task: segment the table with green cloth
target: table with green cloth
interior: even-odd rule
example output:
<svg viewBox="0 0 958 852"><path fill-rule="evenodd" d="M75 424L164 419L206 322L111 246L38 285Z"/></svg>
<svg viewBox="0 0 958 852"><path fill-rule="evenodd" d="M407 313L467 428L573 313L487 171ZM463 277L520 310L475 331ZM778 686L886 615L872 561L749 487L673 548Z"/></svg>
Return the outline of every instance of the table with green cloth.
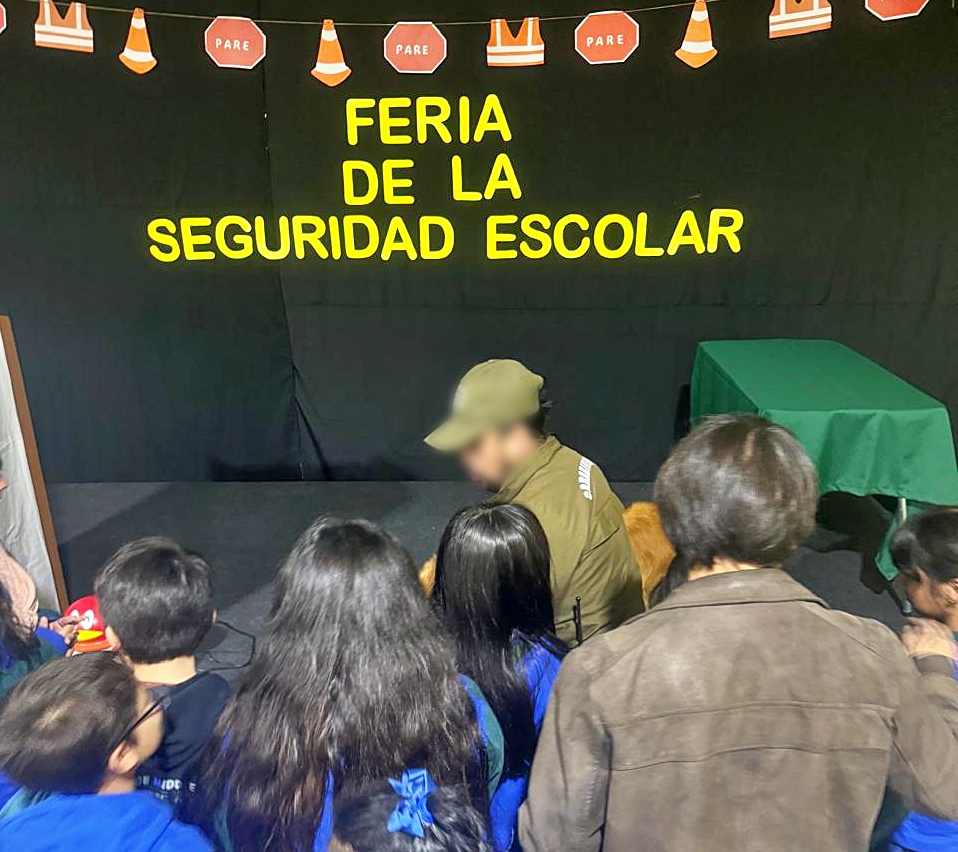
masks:
<svg viewBox="0 0 958 852"><path fill-rule="evenodd" d="M803 444L818 469L821 493L839 491L861 496L882 495L933 505L958 505L958 468L948 411L942 403L847 346L830 340L798 339L703 341L698 346L691 383L691 415L693 424L710 415L733 412L754 412L791 429ZM895 570L884 547L877 563L886 577L894 576Z"/></svg>

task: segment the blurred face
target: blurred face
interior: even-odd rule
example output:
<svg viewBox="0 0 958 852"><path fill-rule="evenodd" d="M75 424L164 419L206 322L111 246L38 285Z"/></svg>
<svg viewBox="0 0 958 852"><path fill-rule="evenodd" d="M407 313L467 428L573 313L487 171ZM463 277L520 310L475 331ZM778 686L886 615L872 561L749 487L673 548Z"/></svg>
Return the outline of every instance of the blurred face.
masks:
<svg viewBox="0 0 958 852"><path fill-rule="evenodd" d="M502 430L489 430L459 454L461 464L472 481L477 483L487 490L494 492L498 490L507 478L510 466L507 454L506 439Z"/></svg>
<svg viewBox="0 0 958 852"><path fill-rule="evenodd" d="M914 576L900 574L898 580L908 600L917 612L930 618L944 621L954 608L958 600L954 586L950 583L938 583L918 567Z"/></svg>

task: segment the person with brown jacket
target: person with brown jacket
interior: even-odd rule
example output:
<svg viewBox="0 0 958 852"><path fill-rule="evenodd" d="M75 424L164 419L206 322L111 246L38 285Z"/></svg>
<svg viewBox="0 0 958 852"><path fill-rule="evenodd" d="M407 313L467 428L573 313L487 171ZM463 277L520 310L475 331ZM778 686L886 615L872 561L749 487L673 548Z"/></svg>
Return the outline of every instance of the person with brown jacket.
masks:
<svg viewBox="0 0 958 852"><path fill-rule="evenodd" d="M818 489L815 469L793 434L754 415L713 417L680 443L663 466L656 483L656 499L666 531L687 570L687 579L656 607L569 654L558 676L533 765L528 798L520 816L520 838L524 852L732 852L864 852L887 786L911 808L939 818L958 819L958 686L952 677L953 638L935 622L920 621L904 633L905 651L892 632L878 623L833 610L779 567L814 529Z"/></svg>

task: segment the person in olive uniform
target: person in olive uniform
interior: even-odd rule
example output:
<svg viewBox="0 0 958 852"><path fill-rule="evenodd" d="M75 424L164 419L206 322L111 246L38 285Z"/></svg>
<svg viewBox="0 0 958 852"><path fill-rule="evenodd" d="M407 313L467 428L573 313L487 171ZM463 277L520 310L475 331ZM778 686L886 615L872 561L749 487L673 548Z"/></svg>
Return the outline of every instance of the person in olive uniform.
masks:
<svg viewBox="0 0 958 852"><path fill-rule="evenodd" d="M455 393L449 418L424 439L428 445L444 453L456 453L471 479L495 494L492 501L522 505L537 516L548 538L551 556L551 579L557 636L573 645L579 632L583 640L610 629L643 610L641 575L633 555L622 518L623 506L597 465L545 432L546 405L540 399L544 380L516 360L490 360L473 367L461 380Z"/></svg>

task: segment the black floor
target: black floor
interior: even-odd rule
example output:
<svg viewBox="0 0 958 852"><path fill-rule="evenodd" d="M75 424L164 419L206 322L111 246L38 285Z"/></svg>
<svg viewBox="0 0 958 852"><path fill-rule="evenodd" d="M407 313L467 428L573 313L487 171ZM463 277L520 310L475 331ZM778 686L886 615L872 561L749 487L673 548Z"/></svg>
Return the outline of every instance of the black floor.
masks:
<svg viewBox="0 0 958 852"><path fill-rule="evenodd" d="M65 484L48 487L68 589L73 599L90 592L95 572L124 541L147 535L167 535L206 557L212 567L220 616L225 620L256 635L268 615L271 579L275 569L301 531L319 514L369 518L387 528L407 546L418 562L434 552L444 523L453 511L484 496L468 482L285 482L281 483L121 483ZM867 568L871 560L850 548L874 549L869 543L882 531L887 514L875 504L847 500L824 504L830 527L846 528L844 534L820 530L811 544L816 549L801 548L791 573L838 608L879 619L895 628L902 623L896 605L887 593L875 593L864 585L862 577L877 587ZM243 660L248 641L221 629L214 632L206 665L233 664ZM621 482L614 487L625 503L651 497L651 484Z"/></svg>

